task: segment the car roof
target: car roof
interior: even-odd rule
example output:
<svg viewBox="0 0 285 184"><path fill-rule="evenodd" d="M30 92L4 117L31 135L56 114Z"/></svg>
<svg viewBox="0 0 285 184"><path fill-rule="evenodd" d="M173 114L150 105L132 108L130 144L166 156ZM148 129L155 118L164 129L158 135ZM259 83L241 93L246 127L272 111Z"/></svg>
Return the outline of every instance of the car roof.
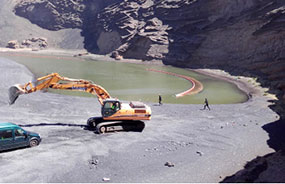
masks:
<svg viewBox="0 0 285 184"><path fill-rule="evenodd" d="M0 122L0 129L3 128L8 128L19 127L19 126L13 123L7 122Z"/></svg>

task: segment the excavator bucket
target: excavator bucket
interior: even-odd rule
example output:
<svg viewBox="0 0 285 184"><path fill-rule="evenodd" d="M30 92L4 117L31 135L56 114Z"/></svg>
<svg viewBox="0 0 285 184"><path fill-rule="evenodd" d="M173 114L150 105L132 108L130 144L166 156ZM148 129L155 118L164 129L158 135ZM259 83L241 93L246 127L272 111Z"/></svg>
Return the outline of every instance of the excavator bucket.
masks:
<svg viewBox="0 0 285 184"><path fill-rule="evenodd" d="M14 104L17 99L19 96L20 95L25 93L22 88L18 85L15 85L9 88L9 103L10 105Z"/></svg>

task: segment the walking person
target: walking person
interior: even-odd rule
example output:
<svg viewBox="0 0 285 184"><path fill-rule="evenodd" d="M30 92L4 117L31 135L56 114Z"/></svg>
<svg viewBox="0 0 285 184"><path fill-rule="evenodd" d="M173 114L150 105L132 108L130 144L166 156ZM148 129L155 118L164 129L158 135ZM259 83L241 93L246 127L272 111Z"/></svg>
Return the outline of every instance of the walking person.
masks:
<svg viewBox="0 0 285 184"><path fill-rule="evenodd" d="M160 94L159 97L159 105L162 105L162 98Z"/></svg>
<svg viewBox="0 0 285 184"><path fill-rule="evenodd" d="M210 110L209 104L207 98L205 98L204 104L205 103L203 111L204 110L206 109L207 106L208 110Z"/></svg>

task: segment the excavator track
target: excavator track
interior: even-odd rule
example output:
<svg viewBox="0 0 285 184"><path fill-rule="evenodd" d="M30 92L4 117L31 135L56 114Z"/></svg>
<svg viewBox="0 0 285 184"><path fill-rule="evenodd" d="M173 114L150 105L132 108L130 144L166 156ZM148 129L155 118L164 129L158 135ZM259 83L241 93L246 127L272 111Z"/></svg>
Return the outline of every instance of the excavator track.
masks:
<svg viewBox="0 0 285 184"><path fill-rule="evenodd" d="M91 129L95 132L99 134L114 132L121 131L131 131L140 132L144 129L145 125L144 122L140 121L121 120L119 121L107 121L102 119L104 118L100 117L93 117L88 119L87 123L90 128Z"/></svg>

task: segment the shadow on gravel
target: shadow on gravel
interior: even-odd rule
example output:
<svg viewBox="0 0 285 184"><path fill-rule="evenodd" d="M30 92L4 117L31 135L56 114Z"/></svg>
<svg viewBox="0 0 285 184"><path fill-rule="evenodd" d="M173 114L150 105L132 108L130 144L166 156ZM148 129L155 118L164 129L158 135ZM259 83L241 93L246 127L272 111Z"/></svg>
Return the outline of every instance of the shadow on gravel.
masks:
<svg viewBox="0 0 285 184"><path fill-rule="evenodd" d="M277 152L271 153L261 157L259 156L251 161L247 162L243 169L239 171L231 176L227 176L220 183L235 183L240 182L244 183L255 182L285 182L283 176L283 180L277 173L277 171L281 172L285 169L283 164L285 160L285 138L284 134L285 130L285 120L277 120L279 121L272 122L261 127L268 133L269 137L267 141L268 146ZM264 179L258 177L264 172L267 172L266 176L273 176L264 180ZM284 177L284 173L280 173L283 175Z"/></svg>
<svg viewBox="0 0 285 184"><path fill-rule="evenodd" d="M162 106L164 104L153 104L153 106Z"/></svg>
<svg viewBox="0 0 285 184"><path fill-rule="evenodd" d="M2 153L12 152L13 151L25 149L31 148L27 146L26 147L16 148L2 151L0 151L0 155Z"/></svg>
<svg viewBox="0 0 285 184"><path fill-rule="evenodd" d="M268 134L269 135L269 139L267 142L270 148L274 149L276 152L281 150L284 151L285 151L285 120L279 120L265 125L262 127Z"/></svg>
<svg viewBox="0 0 285 184"><path fill-rule="evenodd" d="M135 124L132 122L133 123L128 123L124 122L126 123L116 123L113 125L118 126L122 127L121 128L121 130L114 130L109 132L105 132L108 133L121 131L128 132L141 132L144 130L145 126L144 122L139 122ZM76 124L58 123L41 123L37 124L32 124L18 125L22 127L26 127L43 126L62 126L75 127L79 127L84 129L85 130L91 131L95 133L98 133L95 128L93 128L87 125L80 124Z"/></svg>
<svg viewBox="0 0 285 184"><path fill-rule="evenodd" d="M63 126L78 127L85 128L89 127L87 125L75 124L58 123L57 123L41 123L37 124L32 124L20 125L18 125L22 127L26 127L41 126Z"/></svg>

